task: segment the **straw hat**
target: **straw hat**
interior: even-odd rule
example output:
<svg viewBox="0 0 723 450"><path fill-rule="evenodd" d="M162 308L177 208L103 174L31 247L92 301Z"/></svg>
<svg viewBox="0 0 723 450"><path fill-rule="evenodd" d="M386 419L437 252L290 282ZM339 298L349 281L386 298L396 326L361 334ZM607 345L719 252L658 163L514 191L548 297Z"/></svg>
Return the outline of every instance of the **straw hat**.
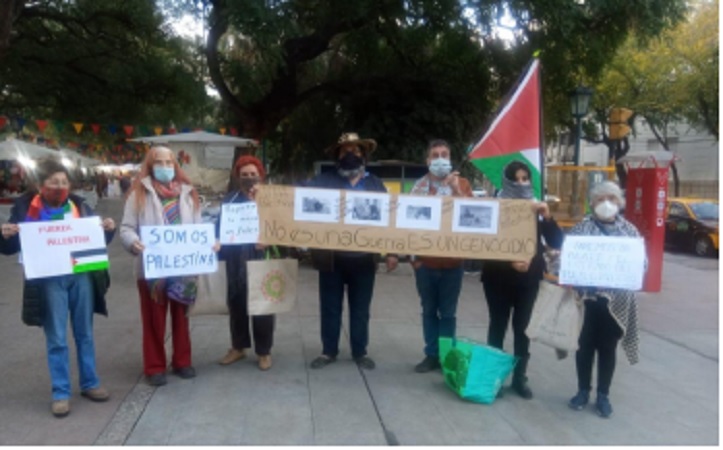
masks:
<svg viewBox="0 0 723 450"><path fill-rule="evenodd" d="M333 157L342 146L351 144L359 146L361 148L365 155L368 155L376 149L377 145L376 141L372 139L360 139L357 133L350 132L348 133L343 133L336 144L334 144L325 149L325 153Z"/></svg>

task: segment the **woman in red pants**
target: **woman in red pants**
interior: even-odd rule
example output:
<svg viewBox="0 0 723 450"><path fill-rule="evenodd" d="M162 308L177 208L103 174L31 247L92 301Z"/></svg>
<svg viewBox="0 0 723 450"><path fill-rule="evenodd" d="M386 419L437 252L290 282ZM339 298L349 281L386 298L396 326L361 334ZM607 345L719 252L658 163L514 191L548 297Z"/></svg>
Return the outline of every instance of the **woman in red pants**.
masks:
<svg viewBox="0 0 723 450"><path fill-rule="evenodd" d="M201 223L201 214L198 194L179 165L173 152L167 147L158 146L150 149L132 186L125 205L120 234L124 248L136 256L135 269L140 299L143 328L143 348L144 372L150 385L157 386L166 384L166 369L167 365L164 344L166 317L170 308L173 350L171 365L174 373L184 379L195 377L195 370L191 363L191 347L188 317L186 313L188 301L193 299L180 298L177 292L195 292L196 277L177 277L149 280L144 279L141 255L144 248L140 238L140 227L148 225L175 225Z"/></svg>

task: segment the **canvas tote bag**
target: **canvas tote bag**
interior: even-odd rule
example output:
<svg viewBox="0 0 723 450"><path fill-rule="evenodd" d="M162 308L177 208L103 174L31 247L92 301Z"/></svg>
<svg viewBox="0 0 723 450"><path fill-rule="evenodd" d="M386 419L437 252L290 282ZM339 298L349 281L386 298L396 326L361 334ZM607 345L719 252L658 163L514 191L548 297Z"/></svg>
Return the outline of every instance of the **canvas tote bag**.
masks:
<svg viewBox="0 0 723 450"><path fill-rule="evenodd" d="M297 296L298 260L288 258L282 259L270 259L272 251L278 258L279 252L274 246L271 251L267 250L266 256L267 260L247 261L248 291L248 314L252 316L259 315L267 315L287 312L293 309Z"/></svg>
<svg viewBox="0 0 723 450"><path fill-rule="evenodd" d="M216 273L203 274L198 276L198 287L196 300L189 310L189 316L210 315L220 315L229 314L227 304L227 281L225 261L218 261L218 269Z"/></svg>
<svg viewBox="0 0 723 450"><path fill-rule="evenodd" d="M578 342L583 320L583 309L573 289L564 287L545 281L541 281L538 295L536 299L532 314L526 333L530 339L560 350L571 351L576 351L578 347Z"/></svg>

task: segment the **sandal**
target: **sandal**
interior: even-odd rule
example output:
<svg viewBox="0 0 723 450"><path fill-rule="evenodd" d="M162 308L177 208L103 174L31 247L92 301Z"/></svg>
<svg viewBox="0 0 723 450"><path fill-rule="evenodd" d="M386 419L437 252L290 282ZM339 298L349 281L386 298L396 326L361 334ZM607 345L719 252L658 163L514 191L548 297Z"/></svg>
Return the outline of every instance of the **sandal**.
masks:
<svg viewBox="0 0 723 450"><path fill-rule="evenodd" d="M330 364L336 361L336 357L332 357L325 355L321 355L313 360L310 364L311 369L319 369L325 367Z"/></svg>
<svg viewBox="0 0 723 450"><path fill-rule="evenodd" d="M358 366L362 368L367 370L371 370L375 369L375 363L372 359L365 355L360 357L354 358L354 360Z"/></svg>

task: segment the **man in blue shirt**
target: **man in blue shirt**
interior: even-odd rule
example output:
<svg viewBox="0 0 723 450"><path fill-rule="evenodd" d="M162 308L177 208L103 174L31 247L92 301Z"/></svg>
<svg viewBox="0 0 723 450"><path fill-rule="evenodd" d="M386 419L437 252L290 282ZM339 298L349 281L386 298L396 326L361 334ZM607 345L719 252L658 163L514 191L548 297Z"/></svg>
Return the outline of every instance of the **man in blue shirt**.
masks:
<svg viewBox="0 0 723 450"><path fill-rule="evenodd" d="M311 368L316 369L322 368L335 361L339 351L344 294L346 286L349 305L350 340L353 360L361 367L368 370L375 369L375 363L367 354L369 317L377 266L376 255L372 253L324 250L312 250L311 255L314 266L319 272L319 291L321 324L322 354L311 362ZM327 154L336 161L337 168L336 172L319 174L307 183L306 187L379 192L386 192L386 188L379 178L366 172L365 164L369 156L376 148L376 142L371 139L360 139L356 133L344 133L338 142L327 149ZM394 270L398 263L397 256L389 254L385 257L388 271Z"/></svg>

